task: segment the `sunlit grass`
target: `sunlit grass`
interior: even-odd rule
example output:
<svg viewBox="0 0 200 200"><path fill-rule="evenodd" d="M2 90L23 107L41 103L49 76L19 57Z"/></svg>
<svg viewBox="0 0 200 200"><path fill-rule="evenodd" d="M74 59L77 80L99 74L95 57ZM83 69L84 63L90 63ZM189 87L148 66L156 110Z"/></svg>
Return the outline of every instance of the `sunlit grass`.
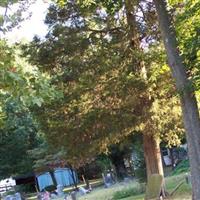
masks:
<svg viewBox="0 0 200 200"><path fill-rule="evenodd" d="M102 186L97 186L99 187L93 189L92 192L83 196L78 196L78 200L112 200L112 198L115 192L125 190L129 188L134 188L140 185L133 181L129 183L119 183L114 185L109 188L105 188ZM174 194L173 196L168 199L172 200L188 200L192 199L191 196L191 188L185 181L178 189ZM185 180L185 174L180 174L182 175L172 176L166 177L165 180L166 188L167 192L171 193L174 189L180 182ZM124 200L143 200L144 198L144 194L140 194L142 195L136 195L121 199ZM98 184L97 185L102 183L102 180L97 180L93 181L94 185ZM71 187L65 189L65 192L68 192L73 189ZM33 197L27 199L31 200L36 199L36 196L32 196ZM59 198L55 200L63 200L63 198ZM80 185L83 186L85 185Z"/></svg>
<svg viewBox="0 0 200 200"><path fill-rule="evenodd" d="M124 185L117 184L113 186L110 188L103 188L103 187L95 189L91 193L81 197L78 198L81 200L112 200L112 198L115 192L118 191L129 188L134 187L135 182L131 182L131 183ZM170 199L171 200L190 200L191 198L191 189L189 185L185 182L185 183L181 185ZM169 193L171 193L174 189L180 182L185 180L185 174L181 174L181 175L167 177L165 178L166 188ZM140 194L142 195L129 196L131 197L124 198L121 200L143 200L144 198L144 194Z"/></svg>

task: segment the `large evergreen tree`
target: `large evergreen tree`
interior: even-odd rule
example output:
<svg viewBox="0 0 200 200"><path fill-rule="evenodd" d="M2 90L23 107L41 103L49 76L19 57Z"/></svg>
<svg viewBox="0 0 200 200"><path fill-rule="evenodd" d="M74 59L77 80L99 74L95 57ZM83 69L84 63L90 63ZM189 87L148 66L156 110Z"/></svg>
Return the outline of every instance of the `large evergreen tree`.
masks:
<svg viewBox="0 0 200 200"><path fill-rule="evenodd" d="M177 127L181 130L180 115L173 110L170 101L164 101L167 95L169 100L173 100L174 105L180 106L175 96L173 84L169 76L169 70L164 64L164 58L162 48L157 48L159 39L156 23L154 23L155 15L155 11L151 4L146 5L138 4L134 4L127 0L124 8L124 2L117 3L102 1L101 3L97 2L86 4L78 2L68 2L62 7L54 5L50 6L46 21L51 29L45 41L40 41L37 37L32 43L29 48L25 50L25 54L30 56L30 61L34 64L41 66L41 69L49 72L52 77L52 83L64 91L64 98L53 104L45 106L38 111L40 117L43 123L48 141L56 146L62 146L67 149L68 157L69 161L81 164L91 159L101 151L106 151L109 143L117 143L135 130L139 130L143 131L145 136L150 136L152 143L149 147L145 148L147 152L152 152L147 149L153 145L156 150L150 155L156 158L147 164L153 167L148 172L149 174L157 172L159 173L158 168L153 168L155 162L162 168L159 158L155 153L159 148L159 144L155 143L154 139L165 135L169 131L166 127L174 121L178 122L176 126L171 126L171 130ZM143 40L149 45L148 51L145 53L141 47ZM138 9L144 12L141 20L137 15ZM167 111L170 117L166 120L159 123L159 119L164 119ZM165 105L166 112L159 113L164 107ZM168 137L168 141L172 141L172 137ZM75 150L74 146L80 147Z"/></svg>

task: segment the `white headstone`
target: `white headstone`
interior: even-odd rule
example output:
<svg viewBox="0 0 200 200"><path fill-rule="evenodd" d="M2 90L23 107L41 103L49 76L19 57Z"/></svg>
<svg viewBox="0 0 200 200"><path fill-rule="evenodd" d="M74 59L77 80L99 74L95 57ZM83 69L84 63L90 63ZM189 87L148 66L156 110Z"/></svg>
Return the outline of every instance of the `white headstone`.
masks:
<svg viewBox="0 0 200 200"><path fill-rule="evenodd" d="M81 195L84 195L88 193L90 191L85 189L86 188L80 187L79 186L79 191Z"/></svg>
<svg viewBox="0 0 200 200"><path fill-rule="evenodd" d="M64 189L62 185L57 185L57 191L56 189L58 196L63 196L64 194L63 189Z"/></svg>
<svg viewBox="0 0 200 200"><path fill-rule="evenodd" d="M16 200L21 200L21 195L18 191L17 193L15 193Z"/></svg>
<svg viewBox="0 0 200 200"><path fill-rule="evenodd" d="M72 192L71 193L71 199L74 200L78 200L76 196L76 192L74 191Z"/></svg>

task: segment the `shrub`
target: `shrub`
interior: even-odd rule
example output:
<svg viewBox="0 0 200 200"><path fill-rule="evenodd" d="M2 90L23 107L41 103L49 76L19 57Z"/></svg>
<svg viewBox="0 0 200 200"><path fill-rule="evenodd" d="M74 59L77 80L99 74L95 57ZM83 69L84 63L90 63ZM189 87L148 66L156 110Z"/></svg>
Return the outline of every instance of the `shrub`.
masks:
<svg viewBox="0 0 200 200"><path fill-rule="evenodd" d="M112 198L112 200L117 200L132 196L140 194L143 192L143 187L140 186L140 185L136 185L138 186L126 188L119 191L115 192Z"/></svg>
<svg viewBox="0 0 200 200"><path fill-rule="evenodd" d="M172 175L176 175L180 174L184 172L188 172L189 170L189 160L184 160L180 162L176 167L172 173Z"/></svg>

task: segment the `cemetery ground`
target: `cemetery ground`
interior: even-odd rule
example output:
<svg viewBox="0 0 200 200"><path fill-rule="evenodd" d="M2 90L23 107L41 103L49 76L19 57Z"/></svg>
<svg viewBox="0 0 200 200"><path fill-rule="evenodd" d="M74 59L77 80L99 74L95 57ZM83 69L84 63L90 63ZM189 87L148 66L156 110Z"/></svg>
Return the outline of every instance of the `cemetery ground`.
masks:
<svg viewBox="0 0 200 200"><path fill-rule="evenodd" d="M144 198L145 192L145 188L144 184L140 184L135 181L132 181L128 183L123 183L123 182L115 184L109 188L105 188L101 185L98 184L101 183L96 181L94 183L98 185L99 185L93 189L91 193L82 196L78 196L78 200L143 200ZM174 191L174 189L180 184L178 183L184 182L174 193L168 200L188 200L192 199L191 194L191 188L189 184L186 181L185 176L186 178L186 173L180 173L182 174L171 176L165 177L165 179L166 189L169 194ZM33 197L27 198L30 200L36 200L35 196L31 196ZM60 199L54 199L57 200L63 200L63 198L58 198ZM66 189L65 192L70 190Z"/></svg>
<svg viewBox="0 0 200 200"><path fill-rule="evenodd" d="M127 184L116 184L109 188L105 188L101 187L94 189L91 193L86 195L79 198L79 200L130 200L143 200L144 198L144 185L141 185L134 182L131 182ZM185 179L186 175L185 173L181 173L183 174L172 176L170 176L165 178L166 188L167 192L171 193L176 187L180 182L184 181L184 182L175 192L169 199L172 200L190 200L191 198L191 187L187 184ZM141 194L140 190L141 191L143 192ZM124 196L128 195L127 196L127 197Z"/></svg>

